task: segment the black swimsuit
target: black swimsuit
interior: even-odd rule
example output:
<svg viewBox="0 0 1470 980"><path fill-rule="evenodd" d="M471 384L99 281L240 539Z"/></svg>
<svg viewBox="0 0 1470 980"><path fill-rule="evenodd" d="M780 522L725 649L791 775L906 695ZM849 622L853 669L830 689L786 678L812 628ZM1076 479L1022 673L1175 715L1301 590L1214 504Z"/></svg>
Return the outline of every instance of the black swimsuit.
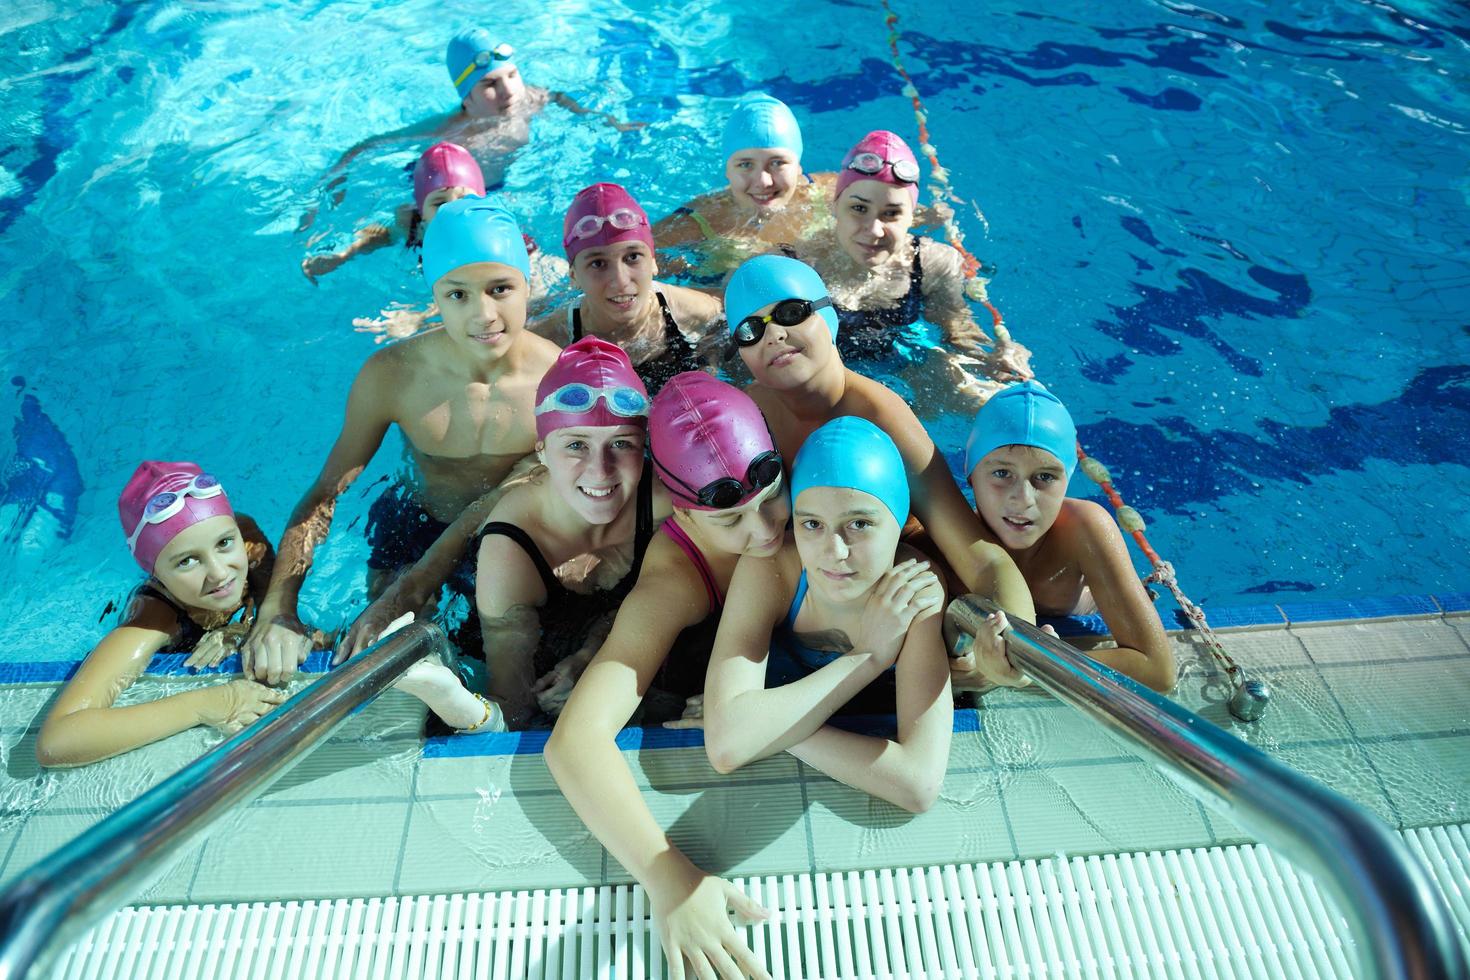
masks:
<svg viewBox="0 0 1470 980"><path fill-rule="evenodd" d="M559 660L576 652L587 629L599 616L616 608L636 584L646 550L655 530L652 505L653 481L651 464L646 460L638 489L633 563L623 578L611 588L588 593L574 592L558 580L533 538L519 526L503 522L490 522L480 530L473 543L473 553L477 554L484 538L491 535L506 536L519 545L532 561L541 577L546 593L540 616L542 633L533 664L537 676L547 673Z"/></svg>
<svg viewBox="0 0 1470 980"><path fill-rule="evenodd" d="M186 609L160 589L154 586L150 580L143 583L132 593L131 599L147 598L157 600L168 606L175 612L179 626L178 632L171 638L168 650L175 652L192 652L208 631L192 619ZM230 617L232 621L248 604L242 600L241 607Z"/></svg>
<svg viewBox="0 0 1470 980"><path fill-rule="evenodd" d="M661 311L664 324L665 348L663 354L635 365L635 371L644 382L650 396L655 395L672 377L683 372L701 370L702 366L694 348L685 337L674 318L662 292L655 292ZM572 341L580 340L583 335L579 306L570 309Z"/></svg>
<svg viewBox="0 0 1470 980"><path fill-rule="evenodd" d="M922 311L922 272L920 236L911 236L914 250L909 289L895 306L884 309L846 309L834 303L839 322L838 348L844 361L880 359L892 355L897 334L895 328L911 324L920 318Z"/></svg>

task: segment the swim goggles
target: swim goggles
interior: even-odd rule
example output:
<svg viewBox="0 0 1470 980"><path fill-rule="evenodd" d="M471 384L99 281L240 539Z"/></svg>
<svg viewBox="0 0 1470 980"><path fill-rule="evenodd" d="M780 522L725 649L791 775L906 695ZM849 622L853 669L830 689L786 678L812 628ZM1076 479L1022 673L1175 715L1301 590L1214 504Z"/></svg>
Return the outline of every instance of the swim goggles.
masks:
<svg viewBox="0 0 1470 980"><path fill-rule="evenodd" d="M746 472L745 485L733 477L723 477L712 482L697 491L674 474L653 456L653 462L666 478L676 484L684 491L678 495L696 501L700 506L717 510L725 510L736 506L746 497L769 487L779 479L783 470L783 459L777 451L768 450L754 457L749 464Z"/></svg>
<svg viewBox="0 0 1470 980"><path fill-rule="evenodd" d="M535 415L557 412L580 414L590 412L598 400L602 399L610 411L616 415L627 418L647 417L650 402L645 394L632 387L623 386L595 388L580 382L565 385L548 394L535 408Z"/></svg>
<svg viewBox="0 0 1470 980"><path fill-rule="evenodd" d="M778 302L769 315L751 315L740 321L733 331L733 339L738 347L747 347L759 343L763 338L768 324L773 321L784 327L793 327L805 321L818 310L832 307L831 298L824 297L816 301L801 299L788 299Z"/></svg>
<svg viewBox="0 0 1470 980"><path fill-rule="evenodd" d="M456 87L462 83L475 69L488 67L493 61L509 61L514 55L514 48L507 43L502 43L493 48L478 52L470 63L453 82Z"/></svg>
<svg viewBox="0 0 1470 980"><path fill-rule="evenodd" d="M625 231L635 229L648 223L645 217L628 208L621 208L605 216L591 214L585 215L574 224L570 233L570 240L579 240L594 236L606 225L610 225L615 229Z"/></svg>
<svg viewBox="0 0 1470 980"><path fill-rule="evenodd" d="M920 178L919 167L915 161L904 159L893 161L886 160L878 153L867 151L856 154L845 166L845 169L872 176L880 175L885 166L890 167L894 178L901 183L916 184Z"/></svg>
<svg viewBox="0 0 1470 980"><path fill-rule="evenodd" d="M193 477L185 487L177 491L166 491L155 494L145 504L140 520L127 541L129 552L135 554L136 545L145 527L163 523L180 513L184 507L187 497L207 498L224 494L224 489L216 478L207 474L200 474Z"/></svg>

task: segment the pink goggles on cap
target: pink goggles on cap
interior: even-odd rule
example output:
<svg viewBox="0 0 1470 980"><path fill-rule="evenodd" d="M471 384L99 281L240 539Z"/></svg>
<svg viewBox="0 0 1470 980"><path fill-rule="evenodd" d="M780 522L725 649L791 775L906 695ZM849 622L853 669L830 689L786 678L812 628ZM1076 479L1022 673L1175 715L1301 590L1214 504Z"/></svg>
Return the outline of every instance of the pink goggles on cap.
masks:
<svg viewBox="0 0 1470 980"><path fill-rule="evenodd" d="M182 512L188 497L205 498L220 496L225 492L219 481L211 475L202 473L193 477L186 486L176 491L163 491L152 496L145 505L137 525L127 540L128 551L136 557L136 548L140 537L148 526L162 524Z"/></svg>

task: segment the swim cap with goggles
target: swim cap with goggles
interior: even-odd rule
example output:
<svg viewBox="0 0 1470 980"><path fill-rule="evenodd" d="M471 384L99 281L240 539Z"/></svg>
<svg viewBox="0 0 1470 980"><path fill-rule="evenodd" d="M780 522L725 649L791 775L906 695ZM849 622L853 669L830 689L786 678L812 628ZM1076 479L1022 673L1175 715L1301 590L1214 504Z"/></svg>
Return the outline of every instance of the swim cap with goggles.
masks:
<svg viewBox="0 0 1470 980"><path fill-rule="evenodd" d="M793 113L786 104L763 92L754 92L743 96L737 103L725 126L722 141L722 155L727 162L736 152L747 149L787 149L794 153L799 164L804 148L800 128Z"/></svg>
<svg viewBox="0 0 1470 980"><path fill-rule="evenodd" d="M904 140L890 131L879 130L870 132L847 153L837 178L834 201L841 197L844 190L853 183L862 180L874 180L894 186L907 187L916 206L920 173L916 157Z"/></svg>
<svg viewBox="0 0 1470 980"><path fill-rule="evenodd" d="M642 241L653 253L655 245L646 213L627 190L615 183L597 183L584 188L574 198L564 218L563 247L567 260L571 263L582 250L628 241Z"/></svg>
<svg viewBox="0 0 1470 980"><path fill-rule="evenodd" d="M625 352L616 345L596 337L588 336L566 346L536 388L536 436L539 441L555 430L572 426L609 427L624 425L646 426L649 407L647 391Z"/></svg>
<svg viewBox="0 0 1470 980"><path fill-rule="evenodd" d="M762 413L753 400L738 389L700 370L677 374L654 396L649 415L649 443L655 471L681 508L706 511L725 510L745 504L777 481L782 473L782 459L774 444Z"/></svg>
<svg viewBox="0 0 1470 980"><path fill-rule="evenodd" d="M513 64L514 49L507 43L496 43L490 33L484 29L476 28L463 31L450 40L446 50L445 62L448 73L461 99L466 98L480 78L491 71Z"/></svg>
<svg viewBox="0 0 1470 980"><path fill-rule="evenodd" d="M138 466L128 481L118 500L119 517L130 553L145 572L153 573L159 554L175 536L193 525L217 516L235 516L220 481L190 462L145 461Z"/></svg>
<svg viewBox="0 0 1470 980"><path fill-rule="evenodd" d="M904 462L894 442L882 429L866 419L855 416L842 416L827 422L808 437L797 454L791 473L791 493L794 507L802 491L814 487L835 487L855 490L875 496L891 513L901 528L907 522L910 505L910 490Z"/></svg>
<svg viewBox="0 0 1470 980"><path fill-rule="evenodd" d="M484 197L486 190L483 175L478 164L466 149L452 142L440 142L432 146L421 155L415 165L413 173L415 207L422 215L425 200L431 193L444 188L463 187L469 190L472 195Z"/></svg>
<svg viewBox="0 0 1470 980"><path fill-rule="evenodd" d="M992 396L975 416L966 445L965 470L967 479L990 451L1009 445L1023 445L1037 448L1056 456L1069 479L1077 466L1077 434L1074 422L1062 402L1039 382L1026 381L1009 385Z"/></svg>
<svg viewBox="0 0 1470 980"><path fill-rule="evenodd" d="M444 204L425 232L422 256L424 277L431 287L447 274L465 265L487 262L500 263L519 270L529 285L530 279L530 262L524 238L514 218L492 198L468 197Z"/></svg>
<svg viewBox="0 0 1470 980"><path fill-rule="evenodd" d="M765 255L746 260L734 273L725 289L725 309L731 337L738 346L752 346L761 340L769 323L773 321L784 327L796 326L815 312L819 312L828 325L833 341L837 338L838 320L825 285L815 270L799 261L785 256ZM760 315L755 311L774 303L775 307L770 314Z"/></svg>

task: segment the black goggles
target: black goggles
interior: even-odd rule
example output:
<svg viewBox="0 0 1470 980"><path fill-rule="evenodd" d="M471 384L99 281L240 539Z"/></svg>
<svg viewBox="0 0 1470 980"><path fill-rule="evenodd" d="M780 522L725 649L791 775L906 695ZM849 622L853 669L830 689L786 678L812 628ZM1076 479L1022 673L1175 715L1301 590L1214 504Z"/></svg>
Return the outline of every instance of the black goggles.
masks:
<svg viewBox="0 0 1470 980"><path fill-rule="evenodd" d="M783 470L783 461L778 451L770 450L761 453L752 459L747 469L745 485L732 477L724 477L696 490L675 475L654 456L653 461L664 479L677 485L677 489L670 487L678 496L694 501L702 507L718 510L725 510L737 506L746 497L769 487L779 479Z"/></svg>
<svg viewBox="0 0 1470 980"><path fill-rule="evenodd" d="M777 303L768 315L751 315L738 322L732 333L735 344L740 347L752 346L763 339L768 324L773 321L784 327L793 327L805 321L817 311L832 306L830 298L824 296L821 300L787 299Z"/></svg>

